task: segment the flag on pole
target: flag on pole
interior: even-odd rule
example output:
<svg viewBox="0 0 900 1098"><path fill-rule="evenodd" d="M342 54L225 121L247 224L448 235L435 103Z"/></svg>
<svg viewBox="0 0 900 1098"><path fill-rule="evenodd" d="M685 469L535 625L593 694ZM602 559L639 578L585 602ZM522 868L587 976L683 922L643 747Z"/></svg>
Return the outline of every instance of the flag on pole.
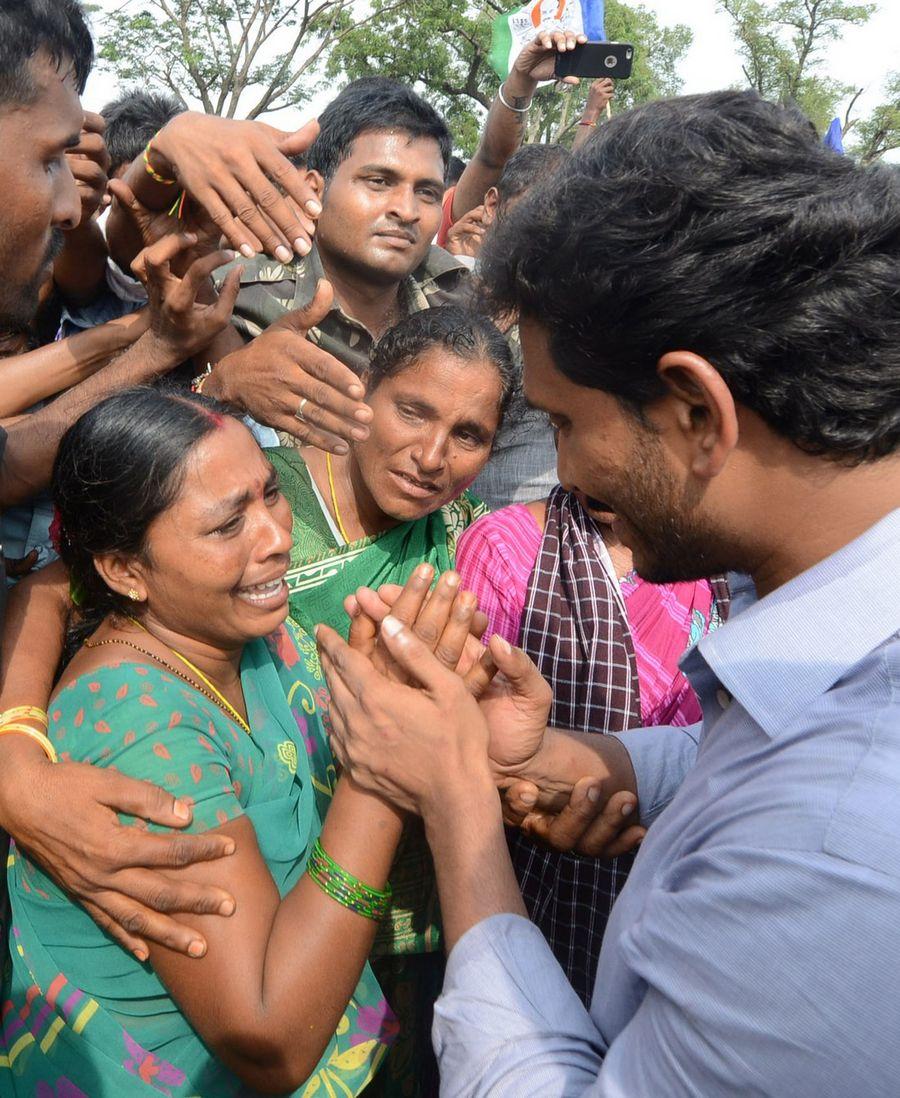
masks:
<svg viewBox="0 0 900 1098"><path fill-rule="evenodd" d="M828 129L823 139L825 146L842 155L844 154L844 149L842 139L842 128L839 118L834 118L830 124Z"/></svg>
<svg viewBox="0 0 900 1098"><path fill-rule="evenodd" d="M501 80L506 79L519 53L541 31L570 31L576 34L585 34L589 41L605 41L604 22L604 0L529 0L523 6L497 17L492 24L492 40L489 62Z"/></svg>

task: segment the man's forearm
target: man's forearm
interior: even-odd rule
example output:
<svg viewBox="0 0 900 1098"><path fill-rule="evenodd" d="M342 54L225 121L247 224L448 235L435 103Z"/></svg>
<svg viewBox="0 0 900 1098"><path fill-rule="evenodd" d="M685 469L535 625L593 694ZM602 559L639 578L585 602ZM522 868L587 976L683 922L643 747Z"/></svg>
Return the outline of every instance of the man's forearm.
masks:
<svg viewBox="0 0 900 1098"><path fill-rule="evenodd" d="M433 808L424 812L426 835L434 859L446 945L448 952L468 929L492 915L503 913L527 915L510 861L497 794L486 769L479 778L458 783L454 789L452 780L441 789L440 798Z"/></svg>
<svg viewBox="0 0 900 1098"><path fill-rule="evenodd" d="M0 505L9 506L27 499L48 485L60 439L67 429L87 410L108 396L131 386L149 382L177 366L180 357L148 332L117 359L90 378L71 389L48 407L10 426L3 463L0 467Z"/></svg>
<svg viewBox="0 0 900 1098"><path fill-rule="evenodd" d="M0 360L0 381L2 388L0 399L0 417L4 418L19 414L37 402L83 381L136 341L147 328L146 314L142 311L97 326L23 354Z"/></svg>

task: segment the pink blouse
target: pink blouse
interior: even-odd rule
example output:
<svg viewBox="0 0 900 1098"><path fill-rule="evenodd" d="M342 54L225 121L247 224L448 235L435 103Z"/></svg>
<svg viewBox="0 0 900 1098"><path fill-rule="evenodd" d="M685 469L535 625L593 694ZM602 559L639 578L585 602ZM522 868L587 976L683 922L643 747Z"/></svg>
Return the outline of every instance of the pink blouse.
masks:
<svg viewBox="0 0 900 1098"><path fill-rule="evenodd" d="M662 585L650 584L633 573L619 581L634 645L640 691L642 720L646 727L665 724L686 725L701 720L702 714L695 693L677 665L687 648L702 638L710 629L714 600L708 580ZM540 550L543 532L528 507L517 503L482 517L462 534L457 547L456 564L464 588L473 591L489 620L485 638L497 633L513 645L518 645L530 579Z"/></svg>

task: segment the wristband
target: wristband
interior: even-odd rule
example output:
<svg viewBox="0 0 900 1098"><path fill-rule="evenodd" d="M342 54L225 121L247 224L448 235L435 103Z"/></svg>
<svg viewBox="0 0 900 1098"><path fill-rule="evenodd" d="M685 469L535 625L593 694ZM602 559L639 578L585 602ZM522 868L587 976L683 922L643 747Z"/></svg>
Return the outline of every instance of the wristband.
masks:
<svg viewBox="0 0 900 1098"><path fill-rule="evenodd" d="M389 883L384 891L371 888L344 869L325 852L318 838L307 863L307 872L310 877L324 893L346 908L372 921L380 922L388 911L393 893Z"/></svg>
<svg viewBox="0 0 900 1098"><path fill-rule="evenodd" d="M530 111L532 103L530 100L528 106L521 108L513 106L507 101L503 93L503 84L502 82L498 90L498 96L502 104L509 110L515 113L526 113Z"/></svg>
<svg viewBox="0 0 900 1098"><path fill-rule="evenodd" d="M581 120L576 125L592 128L596 128L598 123L588 121Z"/></svg>
<svg viewBox="0 0 900 1098"><path fill-rule="evenodd" d="M155 171L152 166L149 159L149 155L152 150L152 138L147 144L143 153L143 159L146 171L157 183L166 186L172 186L177 183L177 179L167 179Z"/></svg>
<svg viewBox="0 0 900 1098"><path fill-rule="evenodd" d="M14 734L27 736L39 745L51 763L56 763L58 759L56 751L50 739L42 732L28 725L17 723L5 723L0 728L0 737Z"/></svg>

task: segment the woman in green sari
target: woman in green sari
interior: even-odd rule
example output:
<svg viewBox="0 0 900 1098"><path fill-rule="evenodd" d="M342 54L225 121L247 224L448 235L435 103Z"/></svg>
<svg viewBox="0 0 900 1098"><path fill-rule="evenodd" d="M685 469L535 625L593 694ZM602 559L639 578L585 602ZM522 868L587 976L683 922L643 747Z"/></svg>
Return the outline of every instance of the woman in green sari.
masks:
<svg viewBox="0 0 900 1098"><path fill-rule="evenodd" d="M486 464L517 380L509 344L489 319L457 306L439 306L410 315L378 341L366 376L367 400L374 413L367 440L353 443L347 456L332 456L308 447L301 451L289 446L267 450L293 514L291 565L287 574L292 619L309 631L323 621L346 636L350 627L343 601L359 587L405 583L417 565L429 563L438 575L454 566L456 539L487 508L465 491ZM371 963L400 1024L400 1033L371 1091L383 1098L430 1098L438 1093L437 1067L430 1040L432 1009L443 983L444 957L433 865L419 820L409 820L389 876L394 898L390 918L378 929Z"/></svg>
<svg viewBox="0 0 900 1098"><path fill-rule="evenodd" d="M385 335L376 346L365 380L368 402L374 413L367 440L353 443L347 455L328 455L311 447L298 450L290 446L267 450L293 514L291 564L287 577L291 617L309 631L323 621L346 636L349 627L343 599L360 586L405 583L417 564L430 563L438 575L453 567L456 542L461 532L486 510L466 490L486 464L515 385L515 371L507 341L488 319L457 306L440 306L412 314Z"/></svg>
<svg viewBox="0 0 900 1098"><path fill-rule="evenodd" d="M390 899L384 885L403 823L396 811L336 775L326 740L327 698L312 639L285 623L291 515L271 469L245 426L209 403L139 389L109 399L83 417L63 439L54 474L54 493L62 521L61 551L79 594L83 643L65 669L49 707L49 753L147 779L194 803L192 829L214 828L235 842L230 858L167 871L173 880L216 885L232 897L218 913L195 918L209 948L192 959L157 944L138 957L119 947L22 852L12 850L8 871L12 912L0 1048L0 1093L31 1098L97 1098L101 1095L236 1098L260 1092L352 1096L367 1088L398 1028L366 960Z"/></svg>

